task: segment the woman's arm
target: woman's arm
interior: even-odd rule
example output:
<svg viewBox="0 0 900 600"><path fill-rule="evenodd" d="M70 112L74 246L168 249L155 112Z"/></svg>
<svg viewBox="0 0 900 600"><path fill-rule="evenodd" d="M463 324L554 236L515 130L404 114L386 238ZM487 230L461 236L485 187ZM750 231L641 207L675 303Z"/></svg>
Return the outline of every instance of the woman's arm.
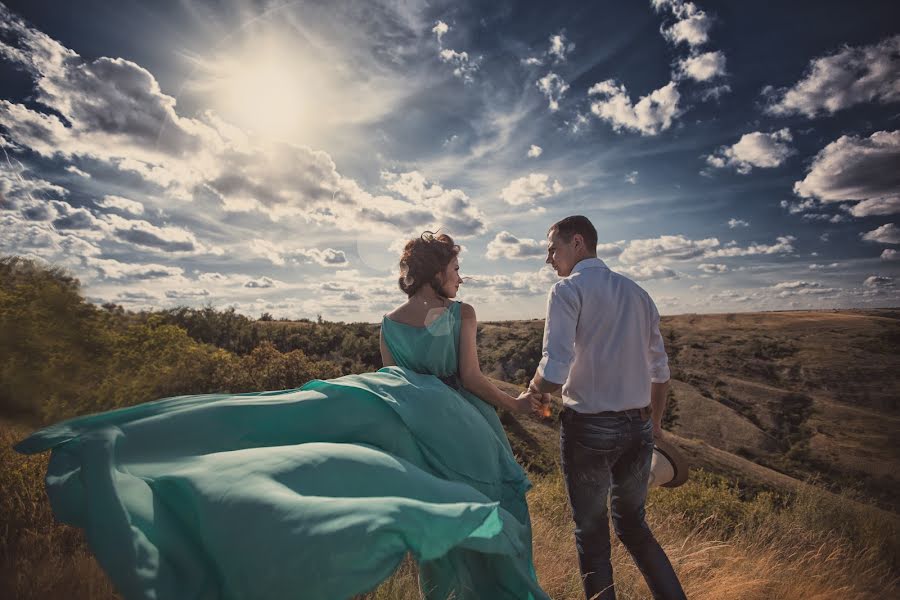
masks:
<svg viewBox="0 0 900 600"><path fill-rule="evenodd" d="M527 412L531 410L530 397L524 393L517 398L510 396L495 386L481 371L478 358L476 345L477 321L474 309L471 305L463 303L461 307L462 322L461 326L460 339L459 373L462 384L466 389L481 399L497 407L513 412Z"/></svg>
<svg viewBox="0 0 900 600"><path fill-rule="evenodd" d="M383 366L388 366L397 365L393 357L384 340L383 330L380 330L379 336L380 350Z"/></svg>

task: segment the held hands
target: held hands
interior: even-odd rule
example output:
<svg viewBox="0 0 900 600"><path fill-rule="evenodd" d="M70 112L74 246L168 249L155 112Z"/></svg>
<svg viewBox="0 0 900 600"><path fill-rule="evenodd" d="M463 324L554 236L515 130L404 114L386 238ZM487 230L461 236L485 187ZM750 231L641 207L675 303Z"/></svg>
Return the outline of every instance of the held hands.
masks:
<svg viewBox="0 0 900 600"><path fill-rule="evenodd" d="M551 398L549 393L541 393L531 380L528 390L520 394L516 399L516 411L522 413L533 412L541 416L546 417L550 417L550 406Z"/></svg>

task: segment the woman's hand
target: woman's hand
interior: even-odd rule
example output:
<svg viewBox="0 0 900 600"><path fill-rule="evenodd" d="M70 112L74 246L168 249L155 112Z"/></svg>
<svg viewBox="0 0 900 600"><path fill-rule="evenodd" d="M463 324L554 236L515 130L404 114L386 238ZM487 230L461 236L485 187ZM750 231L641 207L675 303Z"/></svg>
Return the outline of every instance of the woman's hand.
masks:
<svg viewBox="0 0 900 600"><path fill-rule="evenodd" d="M513 403L512 412L522 414L529 413L535 410L535 406L540 403L540 397L536 398L530 391L523 391L518 397L514 399Z"/></svg>

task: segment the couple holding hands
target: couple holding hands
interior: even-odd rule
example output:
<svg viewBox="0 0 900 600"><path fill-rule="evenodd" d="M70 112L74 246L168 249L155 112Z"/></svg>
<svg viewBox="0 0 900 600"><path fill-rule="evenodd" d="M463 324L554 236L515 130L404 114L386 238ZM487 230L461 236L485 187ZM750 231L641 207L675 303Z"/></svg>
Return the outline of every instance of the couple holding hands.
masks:
<svg viewBox="0 0 900 600"><path fill-rule="evenodd" d="M375 372L311 381L299 389L183 396L70 419L35 432L15 447L24 454L53 450L45 483L56 519L85 529L89 546L119 592L127 599L204 598L347 598L370 591L393 572L408 553L417 561L421 593L426 599L521 600L549 598L538 583L532 560L531 524L525 494L532 484L513 454L495 408L522 413L548 410L552 393L561 389L561 464L574 519L579 565L587 598L614 599L608 518L642 573L655 599L685 598L674 569L645 521L645 502L666 400L669 372L656 307L647 293L632 281L610 270L596 255L597 232L586 217L572 215L549 228L547 261L561 278L549 292L541 360L526 392L512 398L481 373L476 346L477 322L473 306L453 300L460 286L458 247L449 236L427 233L406 243L401 259L399 285L409 299L383 318L379 340L384 367Z"/></svg>

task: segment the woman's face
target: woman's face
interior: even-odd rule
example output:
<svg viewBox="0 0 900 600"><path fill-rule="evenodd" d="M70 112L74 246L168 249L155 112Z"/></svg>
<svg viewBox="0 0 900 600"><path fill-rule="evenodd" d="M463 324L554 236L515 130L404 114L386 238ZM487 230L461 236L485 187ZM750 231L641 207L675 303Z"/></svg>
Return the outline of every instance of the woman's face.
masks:
<svg viewBox="0 0 900 600"><path fill-rule="evenodd" d="M454 257L441 274L441 294L448 298L454 298L457 294L459 287L462 282L462 279L459 274L459 265L458 258Z"/></svg>

